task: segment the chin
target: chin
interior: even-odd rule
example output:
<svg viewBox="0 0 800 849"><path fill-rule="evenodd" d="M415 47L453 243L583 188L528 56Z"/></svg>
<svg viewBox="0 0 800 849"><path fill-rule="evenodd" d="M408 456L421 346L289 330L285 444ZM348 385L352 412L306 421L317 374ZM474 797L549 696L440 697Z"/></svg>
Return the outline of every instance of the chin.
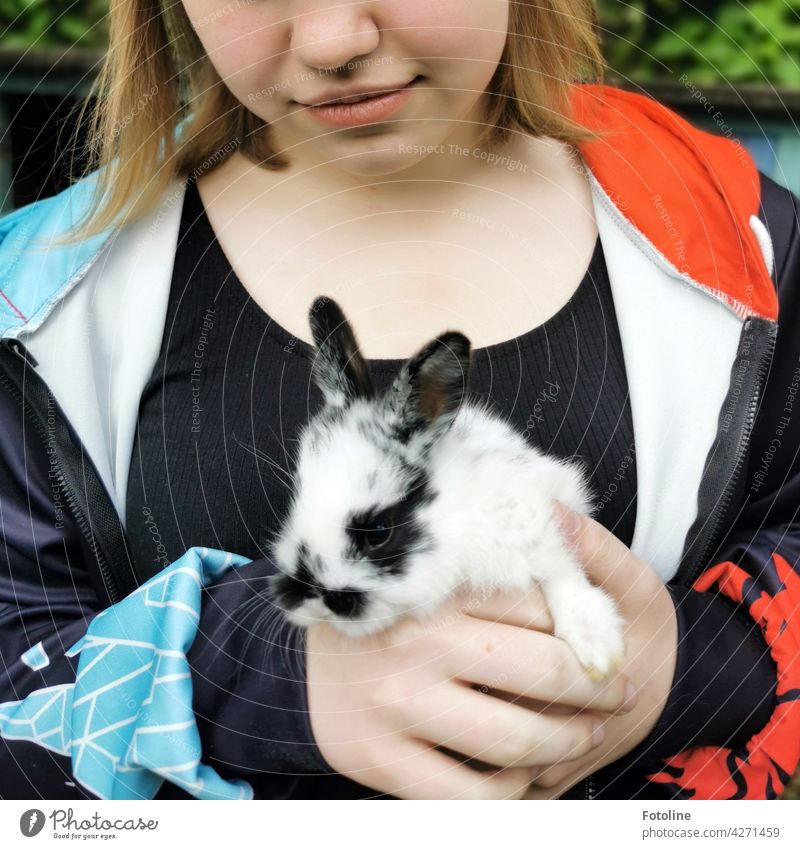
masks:
<svg viewBox="0 0 800 849"><path fill-rule="evenodd" d="M304 628L307 628L324 621L328 621L331 617L330 612L326 606L317 598L313 598L305 601L298 606L290 609L281 605L277 605L281 611L285 619L293 625Z"/></svg>
<svg viewBox="0 0 800 849"><path fill-rule="evenodd" d="M389 149L366 150L339 154L343 157L337 161L336 165L340 170L357 177L377 177L394 174L411 168L426 158L415 154L399 152L398 147L400 143L394 140L389 141L387 137L384 147Z"/></svg>
<svg viewBox="0 0 800 849"><path fill-rule="evenodd" d="M333 618L328 621L339 631L349 637L361 637L373 635L388 627L395 620L384 618L343 619Z"/></svg>
<svg viewBox="0 0 800 849"><path fill-rule="evenodd" d="M327 621L325 616L321 616L310 614L306 614L297 609L291 611L283 609L282 612L285 619L292 625L302 628L308 628L321 622Z"/></svg>

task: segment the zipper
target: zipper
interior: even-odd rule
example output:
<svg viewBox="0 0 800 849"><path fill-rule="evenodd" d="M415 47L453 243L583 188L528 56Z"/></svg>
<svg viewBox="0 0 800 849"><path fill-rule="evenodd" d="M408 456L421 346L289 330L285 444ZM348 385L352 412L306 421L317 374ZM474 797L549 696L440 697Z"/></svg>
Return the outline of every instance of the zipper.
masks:
<svg viewBox="0 0 800 849"><path fill-rule="evenodd" d="M723 490L713 511L698 533L698 540L690 546L695 552L681 567L675 577L677 584L690 587L704 570L720 541L719 534L729 513L744 465L761 396L765 377L772 360L777 337L777 324L763 319L747 319L743 329L743 337L749 332L753 333L753 346L760 342L764 347L757 355L756 371L743 418L733 464ZM742 354L741 347L735 362L739 363ZM765 344L756 337L760 334L765 336ZM727 395L722 408L727 407L729 402ZM697 522L702 521L702 516L698 515ZM735 376L730 383L734 386Z"/></svg>
<svg viewBox="0 0 800 849"><path fill-rule="evenodd" d="M714 476L728 474L722 493L718 499L714 510L698 534L698 540L691 547L696 553L683 563L674 579L681 585L691 586L707 566L708 561L719 542L719 532L728 516L744 466L767 371L771 363L777 337L777 324L761 319L747 319L742 330L743 339L752 331L753 337L751 345L761 344L763 348L757 355L755 373L748 402L743 415L732 466L728 463L721 470L713 470ZM596 800L597 789L593 776L588 776L583 782L584 800ZM746 351L741 350L744 346L740 343L735 363L731 386L723 404L723 410L727 409L730 393L735 386L735 369Z"/></svg>
<svg viewBox="0 0 800 849"><path fill-rule="evenodd" d="M96 561L103 585L111 604L115 604L138 586L128 554L127 540L116 510L89 457L71 433L62 410L36 369L38 362L18 339L8 338L0 340L3 355L0 359L0 383L20 405L27 419L33 426L50 458L49 478L53 481Z"/></svg>

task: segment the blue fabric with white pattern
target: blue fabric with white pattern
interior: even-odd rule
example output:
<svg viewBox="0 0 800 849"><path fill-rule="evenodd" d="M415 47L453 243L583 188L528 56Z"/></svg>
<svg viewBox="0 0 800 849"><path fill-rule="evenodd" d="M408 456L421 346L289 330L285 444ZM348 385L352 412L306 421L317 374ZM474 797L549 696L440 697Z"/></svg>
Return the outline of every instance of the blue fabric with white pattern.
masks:
<svg viewBox="0 0 800 849"><path fill-rule="evenodd" d="M224 781L213 768L200 762L201 743L192 706L191 672L186 655L197 633L202 587L218 579L231 568L251 562L248 558L215 549L193 548L126 598L94 617L85 635L65 653L69 656L80 655L75 683L42 688L19 701L0 704L0 734L3 738L31 741L60 754L71 756L74 778L90 792L103 799L153 799L165 779L200 799L252 799L253 789L246 781ZM23 655L23 662L35 670L50 663L40 643Z"/></svg>

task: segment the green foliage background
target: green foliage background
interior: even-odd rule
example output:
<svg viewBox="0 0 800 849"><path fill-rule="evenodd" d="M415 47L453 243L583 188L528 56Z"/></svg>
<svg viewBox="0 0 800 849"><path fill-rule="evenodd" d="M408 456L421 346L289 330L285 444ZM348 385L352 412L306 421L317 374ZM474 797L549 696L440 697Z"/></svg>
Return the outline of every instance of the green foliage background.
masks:
<svg viewBox="0 0 800 849"><path fill-rule="evenodd" d="M744 83L770 83L777 86L800 87L800 0L695 0L691 3L680 0L598 0L604 49L613 72L640 82L675 79L685 72L696 85L719 82ZM106 14L109 0L0 0L0 42L4 48L13 49L68 47L103 49L107 39Z"/></svg>
<svg viewBox="0 0 800 849"><path fill-rule="evenodd" d="M776 86L800 87L800 0L736 0L683 2L679 0L599 0L604 51L612 71L640 82L676 79L685 73L696 84L725 82L772 84Z"/></svg>
<svg viewBox="0 0 800 849"><path fill-rule="evenodd" d="M28 48L41 49L51 49L57 47L73 47L89 49L103 49L107 42L107 21L108 0L0 0L0 45L5 49L24 50Z"/></svg>

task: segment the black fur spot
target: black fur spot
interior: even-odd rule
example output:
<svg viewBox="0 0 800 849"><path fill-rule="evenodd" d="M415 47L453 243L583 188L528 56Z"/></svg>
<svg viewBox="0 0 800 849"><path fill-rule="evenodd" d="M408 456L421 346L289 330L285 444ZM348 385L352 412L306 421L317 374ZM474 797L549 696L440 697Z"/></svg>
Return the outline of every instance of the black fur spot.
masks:
<svg viewBox="0 0 800 849"><path fill-rule="evenodd" d="M330 404L340 392L344 397L346 403L358 398L374 398L374 391L367 366L359 350L355 335L338 304L330 298L319 296L313 303L309 311L309 321L317 351L312 362L312 378Z"/></svg>
<svg viewBox="0 0 800 849"><path fill-rule="evenodd" d="M409 554L428 549L432 542L429 535L417 518L418 510L433 499L434 495L427 475L424 471L406 467L409 481L405 497L390 505L350 515L346 529L350 542L350 556L354 559L368 560L382 573L394 576L403 574ZM394 531L387 544L373 551L366 545L365 530L379 524L393 525Z"/></svg>
<svg viewBox="0 0 800 849"><path fill-rule="evenodd" d="M424 346L405 363L388 393L388 404L397 414L395 437L402 444L406 444L418 433L427 431L430 439L434 440L450 426L468 392L471 363L470 355L471 349L470 340L458 331L447 331Z"/></svg>
<svg viewBox="0 0 800 849"><path fill-rule="evenodd" d="M280 573L273 576L272 585L276 603L283 609L290 610L300 606L306 600L320 595L322 588L311 573L307 564L308 551L306 546L302 545L299 553L298 568L294 575Z"/></svg>
<svg viewBox="0 0 800 849"><path fill-rule="evenodd" d="M349 588L345 588L341 590L323 590L322 595L323 601L334 614L345 617L352 618L359 616L363 611L366 605L366 598L364 592Z"/></svg>

